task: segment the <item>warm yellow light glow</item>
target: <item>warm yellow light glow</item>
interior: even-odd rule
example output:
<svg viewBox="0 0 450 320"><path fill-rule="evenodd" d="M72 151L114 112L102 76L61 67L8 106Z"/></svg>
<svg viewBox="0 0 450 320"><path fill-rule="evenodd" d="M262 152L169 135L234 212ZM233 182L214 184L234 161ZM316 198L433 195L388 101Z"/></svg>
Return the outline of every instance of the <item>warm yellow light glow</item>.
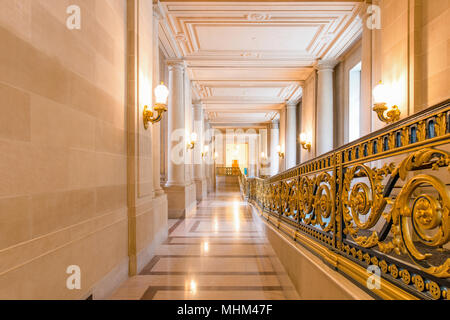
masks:
<svg viewBox="0 0 450 320"><path fill-rule="evenodd" d="M374 105L375 104L389 103L388 102L390 94L389 89L389 88L380 81L380 82L373 90Z"/></svg>
<svg viewBox="0 0 450 320"><path fill-rule="evenodd" d="M238 201L234 201L233 205L234 211L233 210L234 220L234 227L235 231L239 232L240 230L240 212L239 207L240 205Z"/></svg>
<svg viewBox="0 0 450 320"><path fill-rule="evenodd" d="M232 167L236 160L242 172L243 170L244 172L245 168L248 168L249 162L249 151L248 144L227 144L226 146L225 161L225 165L228 167Z"/></svg>
<svg viewBox="0 0 450 320"><path fill-rule="evenodd" d="M279 144L276 148L277 152L281 152L281 147Z"/></svg>
<svg viewBox="0 0 450 320"><path fill-rule="evenodd" d="M203 243L203 253L208 253L209 251L209 241L208 243L207 241Z"/></svg>
<svg viewBox="0 0 450 320"><path fill-rule="evenodd" d="M169 91L167 87L162 83L160 83L162 84L156 87L154 92L155 92L156 103L159 104L167 105L168 95L169 97Z"/></svg>
<svg viewBox="0 0 450 320"><path fill-rule="evenodd" d="M164 113L167 111L167 103L169 91L163 83L154 89L155 97L155 103L152 105L149 104L144 106L143 115L143 121L144 127L147 131L151 123L157 123L161 121ZM148 81L140 81L140 101L152 101L152 91Z"/></svg>
<svg viewBox="0 0 450 320"><path fill-rule="evenodd" d="M219 156L218 152L215 152L214 155L214 159L217 160Z"/></svg>
<svg viewBox="0 0 450 320"><path fill-rule="evenodd" d="M311 149L312 141L311 134L309 133L301 133L299 137L300 143L304 149L309 151Z"/></svg>
<svg viewBox="0 0 450 320"><path fill-rule="evenodd" d="M192 280L191 279L190 286L190 291L192 294L196 294L197 290L197 285L196 281Z"/></svg>
<svg viewBox="0 0 450 320"><path fill-rule="evenodd" d="M401 86L392 83L390 87L386 86L381 82L373 89L373 101L374 99L373 111L375 111L380 121L390 124L400 120L401 112L398 107L402 99L401 98Z"/></svg>
<svg viewBox="0 0 450 320"><path fill-rule="evenodd" d="M261 152L261 158L265 158L265 153L263 152Z"/></svg>
<svg viewBox="0 0 450 320"><path fill-rule="evenodd" d="M209 150L209 146L205 145L207 146L204 146L204 151L206 154Z"/></svg>
<svg viewBox="0 0 450 320"><path fill-rule="evenodd" d="M300 142L302 143L307 141L307 135L305 133L301 133L300 136Z"/></svg>
<svg viewBox="0 0 450 320"><path fill-rule="evenodd" d="M217 233L218 233L219 226L217 217L215 217L214 220L214 232Z"/></svg>
<svg viewBox="0 0 450 320"><path fill-rule="evenodd" d="M197 142L197 137L198 139L197 133L193 132L192 134L191 132L191 142L195 142L193 143Z"/></svg>

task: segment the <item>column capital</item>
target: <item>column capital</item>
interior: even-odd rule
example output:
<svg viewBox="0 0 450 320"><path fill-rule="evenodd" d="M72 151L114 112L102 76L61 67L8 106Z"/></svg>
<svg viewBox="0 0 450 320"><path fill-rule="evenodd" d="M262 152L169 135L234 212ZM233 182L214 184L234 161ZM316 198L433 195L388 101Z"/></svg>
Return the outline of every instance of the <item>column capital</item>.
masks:
<svg viewBox="0 0 450 320"><path fill-rule="evenodd" d="M167 64L169 68L169 71L175 69L182 71L186 68L186 65L184 60L180 60L176 59L178 60L169 60L168 59Z"/></svg>
<svg viewBox="0 0 450 320"><path fill-rule="evenodd" d="M202 102L201 100L193 100L192 102L193 108L201 108L203 107Z"/></svg>
<svg viewBox="0 0 450 320"><path fill-rule="evenodd" d="M161 20L162 16L162 13L158 3L158 1L157 0L155 4L155 0L153 3L153 16L157 21Z"/></svg>
<svg viewBox="0 0 450 320"><path fill-rule="evenodd" d="M277 119L274 120L273 119L270 125L270 128L273 129L279 129L280 121Z"/></svg>
<svg viewBox="0 0 450 320"><path fill-rule="evenodd" d="M337 60L318 60L315 66L315 69L319 71L334 71L334 67L340 62Z"/></svg>
<svg viewBox="0 0 450 320"><path fill-rule="evenodd" d="M286 101L286 104L285 102L286 109L296 109L298 105L298 101Z"/></svg>
<svg viewBox="0 0 450 320"><path fill-rule="evenodd" d="M363 20L369 17L370 15L370 13L368 13L368 7L372 5L373 4L373 0L363 0L359 8L356 13L356 17L359 19ZM364 21L363 24L365 24Z"/></svg>

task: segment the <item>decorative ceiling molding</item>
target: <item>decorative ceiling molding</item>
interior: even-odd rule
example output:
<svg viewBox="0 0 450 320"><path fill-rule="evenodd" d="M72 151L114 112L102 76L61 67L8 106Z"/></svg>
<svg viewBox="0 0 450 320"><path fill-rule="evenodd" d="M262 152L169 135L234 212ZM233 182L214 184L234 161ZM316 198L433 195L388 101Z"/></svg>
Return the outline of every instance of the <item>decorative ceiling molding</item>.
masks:
<svg viewBox="0 0 450 320"><path fill-rule="evenodd" d="M266 13L262 13L256 12L258 13L251 13L247 15L247 20L250 21L255 21L259 22L263 21L267 21L271 19L271 15Z"/></svg>
<svg viewBox="0 0 450 320"><path fill-rule="evenodd" d="M268 59L275 59L286 58L294 60L300 58L321 59L343 50L338 45L345 45L340 38L354 38L359 31L351 26L361 24L361 20L358 16L362 7L360 2L333 2L261 3L234 3L177 2L173 2L163 2L161 6L163 10L166 23L161 25L166 32L175 35L185 34L187 42L178 44L181 55L187 59L191 57L206 57L221 55L237 58L242 57L242 52L238 46L236 50L221 47L221 40L213 44L213 48L208 48L207 44L211 44L211 38L214 43L214 32L207 32L222 30L226 33L232 30L244 37L249 36L248 40L262 40L254 38L261 33L267 33L274 39L285 31L298 31L294 37L301 35L302 31L309 31L302 35L305 42L301 48L294 49L288 47L293 43L287 43L283 47L272 48L269 40L266 46L259 44L259 48L251 54L258 54ZM233 43L234 39L222 39Z"/></svg>
<svg viewBox="0 0 450 320"><path fill-rule="evenodd" d="M336 60L361 36L362 28L361 11L364 5L359 1L277 1L243 2L209 1L163 1L158 5L161 10L160 29L160 43L167 57L172 58L183 59L186 63L188 75L193 85L193 97L202 100L206 110L212 114L214 121L225 121L231 116L224 113L238 113L240 109L245 111L239 115L249 117L241 121L253 122L257 119L265 122L261 111L276 111L284 107L286 102L295 103L301 99L303 81L309 77L318 60ZM255 113L253 117L246 114Z"/></svg>

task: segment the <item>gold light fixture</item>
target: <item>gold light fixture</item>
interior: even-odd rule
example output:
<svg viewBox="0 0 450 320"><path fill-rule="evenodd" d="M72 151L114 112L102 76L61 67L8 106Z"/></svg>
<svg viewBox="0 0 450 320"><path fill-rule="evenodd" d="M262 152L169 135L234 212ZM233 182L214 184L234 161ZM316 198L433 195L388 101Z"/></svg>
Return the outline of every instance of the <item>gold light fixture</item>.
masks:
<svg viewBox="0 0 450 320"><path fill-rule="evenodd" d="M309 139L306 133L301 133L299 138L300 140L300 144L301 144L303 149L310 151L312 143L311 144L311 139Z"/></svg>
<svg viewBox="0 0 450 320"><path fill-rule="evenodd" d="M207 146L204 146L204 151L202 153L202 158L205 158L207 155L209 151L209 146L205 145Z"/></svg>
<svg viewBox="0 0 450 320"><path fill-rule="evenodd" d="M192 134L191 132L190 140L187 146L187 148L191 150L194 149L195 145L195 144L197 141L197 135L194 131Z"/></svg>
<svg viewBox="0 0 450 320"><path fill-rule="evenodd" d="M389 108L387 105L387 102L390 96L388 88L380 81L378 85L373 89L374 105L373 109L377 114L379 120L388 124L398 121L400 118L401 113L396 104Z"/></svg>
<svg viewBox="0 0 450 320"><path fill-rule="evenodd" d="M278 145L277 148L277 152L280 158L283 159L285 158L285 154L286 153L282 152L282 149L280 145Z"/></svg>
<svg viewBox="0 0 450 320"><path fill-rule="evenodd" d="M167 111L167 102L169 91L162 81L160 85L155 88L155 96L156 100L155 107L154 105L151 111L147 105L144 107L143 116L144 127L147 131L150 123L156 123L162 120L163 113Z"/></svg>

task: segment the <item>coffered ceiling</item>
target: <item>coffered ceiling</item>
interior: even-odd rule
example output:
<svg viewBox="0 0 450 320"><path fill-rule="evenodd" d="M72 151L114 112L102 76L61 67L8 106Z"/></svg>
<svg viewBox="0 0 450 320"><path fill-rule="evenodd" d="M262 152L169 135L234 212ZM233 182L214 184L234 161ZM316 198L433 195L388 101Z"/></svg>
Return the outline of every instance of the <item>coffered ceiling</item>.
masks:
<svg viewBox="0 0 450 320"><path fill-rule="evenodd" d="M212 123L266 123L274 119L278 110L282 108L287 101L298 101L302 94L301 86L314 69L314 65L318 59L337 59L359 36L362 29L362 23L358 15L361 8L361 1L317 1L279 2L255 1L243 2L205 1L201 2L189 1L162 1L159 6L161 14L159 35L162 49L168 58L181 59L186 61L189 76L192 81L194 98L202 101Z"/></svg>

